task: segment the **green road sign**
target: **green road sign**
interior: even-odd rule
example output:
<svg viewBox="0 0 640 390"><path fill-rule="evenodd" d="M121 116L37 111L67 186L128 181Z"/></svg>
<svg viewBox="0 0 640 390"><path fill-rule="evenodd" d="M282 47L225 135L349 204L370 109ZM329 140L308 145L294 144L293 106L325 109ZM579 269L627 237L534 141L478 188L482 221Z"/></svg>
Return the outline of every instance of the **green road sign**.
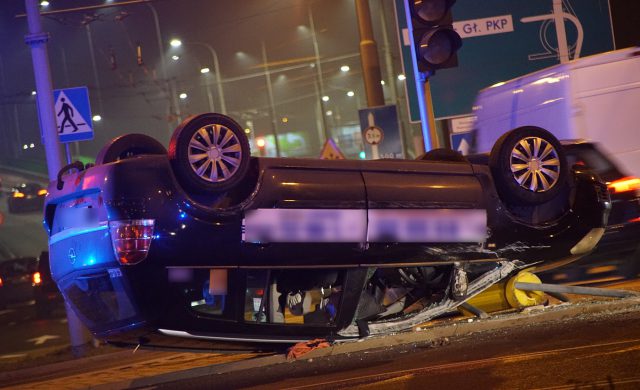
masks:
<svg viewBox="0 0 640 390"><path fill-rule="evenodd" d="M471 113L474 99L479 90L499 82L511 79L559 63L557 34L555 22L554 5L554 0L458 0L453 8L454 27L463 39L463 46L458 52L459 67L440 70L430 80L436 119ZM555 0L562 1L555 6L557 12L562 7L569 58L582 57L614 49L608 0Z"/></svg>
<svg viewBox="0 0 640 390"><path fill-rule="evenodd" d="M429 80L436 119L471 113L474 99L479 90L499 82L510 79L560 63L553 0L458 0L453 8L454 27L463 39L463 46L458 52L458 67L440 70ZM592 55L614 49L608 0L554 0L562 2L555 7L562 6L564 25L569 57ZM407 80L413 80L413 70L403 0L395 0L400 45L404 70ZM406 82L406 89L411 123L420 121L418 101L414 82Z"/></svg>

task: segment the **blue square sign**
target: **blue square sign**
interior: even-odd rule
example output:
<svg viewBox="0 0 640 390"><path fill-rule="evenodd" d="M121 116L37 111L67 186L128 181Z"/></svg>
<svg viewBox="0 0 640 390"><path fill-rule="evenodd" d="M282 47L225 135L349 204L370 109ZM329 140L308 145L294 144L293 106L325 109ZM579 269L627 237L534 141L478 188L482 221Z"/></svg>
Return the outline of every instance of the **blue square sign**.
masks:
<svg viewBox="0 0 640 390"><path fill-rule="evenodd" d="M78 87L56 90L54 90L54 102L58 135L61 143L93 139L94 133L93 134L92 118L89 100L88 91L87 87Z"/></svg>
<svg viewBox="0 0 640 390"><path fill-rule="evenodd" d="M474 134L473 130L468 132L460 133L455 133L450 135L451 141L451 149L459 152L463 155L468 155L474 143Z"/></svg>

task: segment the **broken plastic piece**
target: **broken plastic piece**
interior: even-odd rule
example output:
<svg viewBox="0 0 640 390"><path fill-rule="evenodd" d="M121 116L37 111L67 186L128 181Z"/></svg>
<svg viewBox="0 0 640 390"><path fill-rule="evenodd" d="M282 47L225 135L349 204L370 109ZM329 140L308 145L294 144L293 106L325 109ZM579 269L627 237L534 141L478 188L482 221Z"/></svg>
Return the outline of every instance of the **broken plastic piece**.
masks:
<svg viewBox="0 0 640 390"><path fill-rule="evenodd" d="M331 344L325 339L314 339L304 342L300 342L289 348L287 356L288 359L297 359L306 354L314 350L329 347Z"/></svg>

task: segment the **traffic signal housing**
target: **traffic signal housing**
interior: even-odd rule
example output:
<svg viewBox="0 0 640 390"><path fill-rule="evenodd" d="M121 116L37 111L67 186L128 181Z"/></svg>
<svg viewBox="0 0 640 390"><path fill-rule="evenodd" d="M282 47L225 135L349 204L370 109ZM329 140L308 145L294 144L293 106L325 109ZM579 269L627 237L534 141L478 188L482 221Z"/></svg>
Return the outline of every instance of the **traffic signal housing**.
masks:
<svg viewBox="0 0 640 390"><path fill-rule="evenodd" d="M457 66L457 51L462 45L462 40L453 28L452 22L451 8L456 0L409 0L414 42L419 71L423 72L434 73L436 69L448 68Z"/></svg>

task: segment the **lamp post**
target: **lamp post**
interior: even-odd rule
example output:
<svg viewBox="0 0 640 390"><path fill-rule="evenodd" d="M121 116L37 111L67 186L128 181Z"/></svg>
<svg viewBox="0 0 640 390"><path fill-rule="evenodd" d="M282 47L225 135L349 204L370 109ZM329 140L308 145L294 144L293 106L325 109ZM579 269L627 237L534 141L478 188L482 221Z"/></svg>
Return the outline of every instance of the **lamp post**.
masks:
<svg viewBox="0 0 640 390"><path fill-rule="evenodd" d="M204 42L183 42L178 39L174 39L169 43L173 47L180 47L183 43L189 45L196 45L205 47L208 50L212 57L217 87L218 96L220 101L221 113L226 115L227 112L222 83L218 58L217 53L213 47L209 44Z"/></svg>
<svg viewBox="0 0 640 390"><path fill-rule="evenodd" d="M180 106L176 98L176 94L175 89L169 79L168 80L166 61L158 14L153 4L147 2L146 5L151 10L154 20L154 25L159 51L162 76L166 85L169 105L168 110L169 119L175 114L177 119L177 123L181 123L181 115ZM168 123L169 132L171 133L172 129L170 123ZM176 112L172 112L174 108Z"/></svg>
<svg viewBox="0 0 640 390"><path fill-rule="evenodd" d="M209 68L201 68L200 72L206 77L205 86L205 88L209 105L209 108L210 112L215 112L215 108L213 100L213 95L212 97L211 91L209 87L210 85L208 81L208 78Z"/></svg>

